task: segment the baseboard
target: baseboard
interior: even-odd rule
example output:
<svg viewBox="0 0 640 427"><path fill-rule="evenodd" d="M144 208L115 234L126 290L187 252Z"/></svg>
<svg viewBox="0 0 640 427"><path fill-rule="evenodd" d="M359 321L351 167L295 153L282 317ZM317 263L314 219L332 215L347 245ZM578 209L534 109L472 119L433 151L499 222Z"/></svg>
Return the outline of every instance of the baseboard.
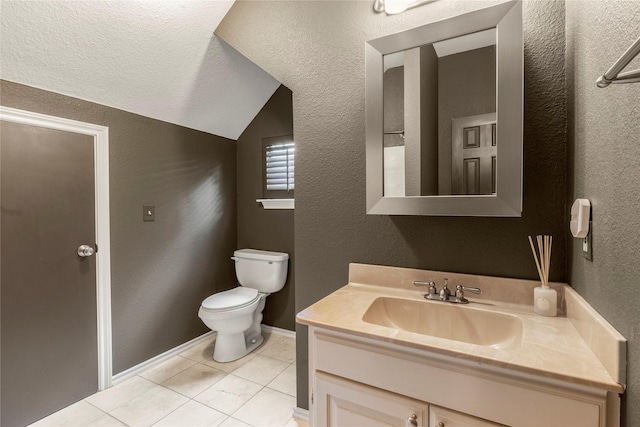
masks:
<svg viewBox="0 0 640 427"><path fill-rule="evenodd" d="M181 353L205 340L213 338L216 334L213 330L196 338L167 351L113 376L111 382L112 387L131 378L164 362L172 357ZM265 325L261 325L262 332L285 337L295 339L296 335L295 331L291 331L275 327Z"/></svg>
<svg viewBox="0 0 640 427"><path fill-rule="evenodd" d="M285 337L293 339L296 339L296 332L271 326L265 325L261 325L262 330L264 333L268 333Z"/></svg>
<svg viewBox="0 0 640 427"><path fill-rule="evenodd" d="M308 425L309 421L309 410L301 408L296 406L295 408L294 406L293 418L294 418L298 420L306 422Z"/></svg>
<svg viewBox="0 0 640 427"><path fill-rule="evenodd" d="M205 340L213 338L216 334L213 330L206 333L178 346L152 358L113 376L111 381L113 386L123 382L147 370L156 366L194 346Z"/></svg>

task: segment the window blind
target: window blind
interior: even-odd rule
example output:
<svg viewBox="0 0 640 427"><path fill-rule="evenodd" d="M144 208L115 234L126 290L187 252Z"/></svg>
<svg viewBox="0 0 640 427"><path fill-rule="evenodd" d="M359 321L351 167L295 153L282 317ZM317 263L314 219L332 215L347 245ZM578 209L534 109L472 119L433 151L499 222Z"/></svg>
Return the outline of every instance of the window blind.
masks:
<svg viewBox="0 0 640 427"><path fill-rule="evenodd" d="M287 143L280 143L266 146L266 189L269 191L289 191L294 190L294 162L295 142L289 142Z"/></svg>

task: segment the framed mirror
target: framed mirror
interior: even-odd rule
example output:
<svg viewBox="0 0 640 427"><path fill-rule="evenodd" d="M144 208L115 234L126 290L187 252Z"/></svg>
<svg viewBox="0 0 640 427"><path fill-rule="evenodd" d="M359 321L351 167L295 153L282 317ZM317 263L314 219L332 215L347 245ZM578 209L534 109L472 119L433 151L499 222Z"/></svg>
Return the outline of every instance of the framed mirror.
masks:
<svg viewBox="0 0 640 427"><path fill-rule="evenodd" d="M522 1L511 1L366 42L366 137L367 213L393 215L487 216L519 217L522 209L523 80Z"/></svg>

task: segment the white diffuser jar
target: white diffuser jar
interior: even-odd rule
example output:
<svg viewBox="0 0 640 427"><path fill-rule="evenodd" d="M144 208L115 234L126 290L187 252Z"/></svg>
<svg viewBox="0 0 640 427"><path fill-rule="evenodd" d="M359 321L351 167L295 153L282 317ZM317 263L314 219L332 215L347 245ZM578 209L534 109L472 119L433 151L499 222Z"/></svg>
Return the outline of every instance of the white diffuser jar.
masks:
<svg viewBox="0 0 640 427"><path fill-rule="evenodd" d="M540 287L534 287L534 312L541 315L552 317L557 316L557 291L548 287L542 286Z"/></svg>

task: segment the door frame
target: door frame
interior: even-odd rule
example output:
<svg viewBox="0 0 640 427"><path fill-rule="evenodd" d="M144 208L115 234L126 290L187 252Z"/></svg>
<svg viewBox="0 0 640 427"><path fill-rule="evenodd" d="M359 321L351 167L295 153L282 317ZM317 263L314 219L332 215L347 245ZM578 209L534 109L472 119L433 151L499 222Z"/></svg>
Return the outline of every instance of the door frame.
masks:
<svg viewBox="0 0 640 427"><path fill-rule="evenodd" d="M6 107L0 105L0 120L92 136L94 144L95 202L95 217L96 243L99 249L96 253L96 284L98 363L98 389L103 390L110 387L112 383L112 340L111 305L110 242L109 198L109 152L108 127L52 116Z"/></svg>

